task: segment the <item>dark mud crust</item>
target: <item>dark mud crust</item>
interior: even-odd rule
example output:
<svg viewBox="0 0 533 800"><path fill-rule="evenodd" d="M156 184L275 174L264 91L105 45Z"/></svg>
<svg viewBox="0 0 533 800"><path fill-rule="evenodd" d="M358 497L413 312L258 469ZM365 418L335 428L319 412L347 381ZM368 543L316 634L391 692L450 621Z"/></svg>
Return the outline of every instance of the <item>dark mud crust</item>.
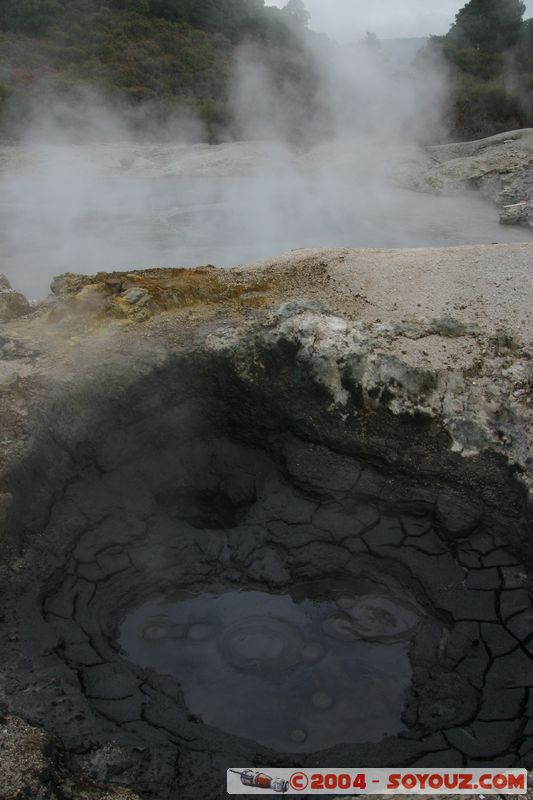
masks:
<svg viewBox="0 0 533 800"><path fill-rule="evenodd" d="M70 386L43 404L30 451L13 466L6 485L14 498L7 534L23 560L8 565L0 654L8 711L43 727L62 740L67 767L107 783L131 787L147 800L225 798L225 769L237 765L487 766L529 765L533 743L533 653L531 627L531 549L524 489L501 457L489 453L466 460L450 451L448 436L434 420L421 416L397 417L382 408L364 409L357 387L345 381L355 422L348 428L326 389L315 381L290 341L268 348L253 340L245 356L251 380L243 382L232 358L200 353L169 357L166 363L124 386L103 380L88 393ZM339 746L311 755L277 754L250 741L211 729L190 715L176 681L126 662L116 646L116 630L127 609L158 591L218 583L282 593L299 581L325 579L333 582L377 572L391 577L427 611L410 651L414 678L404 712L405 733L374 744ZM174 536L160 520L164 516L173 520Z"/></svg>

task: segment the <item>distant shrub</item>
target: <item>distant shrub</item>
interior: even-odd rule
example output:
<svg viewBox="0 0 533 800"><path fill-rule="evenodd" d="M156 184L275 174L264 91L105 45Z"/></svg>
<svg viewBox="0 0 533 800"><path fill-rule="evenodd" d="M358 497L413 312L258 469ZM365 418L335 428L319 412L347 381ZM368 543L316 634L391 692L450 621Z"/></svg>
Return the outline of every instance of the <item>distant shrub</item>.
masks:
<svg viewBox="0 0 533 800"><path fill-rule="evenodd" d="M446 41L443 47L444 54L448 61L464 73L486 80L493 78L501 74L505 62L504 58L501 54L497 54L484 52L476 48L458 48Z"/></svg>
<svg viewBox="0 0 533 800"><path fill-rule="evenodd" d="M520 94L507 89L501 80L497 79L492 81L480 82L473 80L464 80L457 83L452 96L451 107L451 113L455 128L453 133L460 137L467 138L481 138L500 132L526 126L528 122L528 111Z"/></svg>

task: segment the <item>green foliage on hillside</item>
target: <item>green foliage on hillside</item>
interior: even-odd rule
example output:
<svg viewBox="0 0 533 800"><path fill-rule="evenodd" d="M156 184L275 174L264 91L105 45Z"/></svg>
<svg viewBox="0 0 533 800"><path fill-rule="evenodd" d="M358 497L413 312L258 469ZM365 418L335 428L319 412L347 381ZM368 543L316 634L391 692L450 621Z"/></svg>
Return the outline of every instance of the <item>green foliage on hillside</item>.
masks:
<svg viewBox="0 0 533 800"><path fill-rule="evenodd" d="M5 132L18 135L27 123L31 109L46 102L43 98L67 96L71 99L88 86L122 108L135 108L143 103L158 122L184 110L199 116L205 123L211 140L225 131L235 134L228 96L236 45L253 42L258 55L269 56L281 83L292 74L294 82L302 81L311 70L300 36L308 20L303 3L295 0L285 9L265 7L264 0L0 0L0 125Z"/></svg>
<svg viewBox="0 0 533 800"><path fill-rule="evenodd" d="M204 123L208 140L242 136L241 117L232 108L230 93L236 53L243 48L268 67L274 95L288 100L283 109L297 138L309 134L318 84L315 61L304 43L317 36L308 30L309 16L303 0L287 0L284 9L264 5L266 0L0 0L0 135L18 136L31 125L32 115L52 109L61 127L82 118L89 90L113 106L134 128L164 131L166 122L175 118L198 118ZM521 0L471 0L460 10L447 36L432 38L430 48L440 50L451 71L450 126L453 138L475 138L518 127L533 126L533 20L523 20L525 6ZM325 36L320 46L331 47Z"/></svg>
<svg viewBox="0 0 533 800"><path fill-rule="evenodd" d="M90 15L105 9L121 12L138 14L150 18L158 18L173 22L186 23L209 32L221 33L233 41L239 40L247 31L267 37L273 34L282 35L286 28L287 19L293 24L306 24L309 17L302 0L289 0L286 9L265 8L264 0L0 0L0 23L5 29L35 35L44 35L53 26L68 25L81 20L87 21Z"/></svg>
<svg viewBox="0 0 533 800"><path fill-rule="evenodd" d="M432 38L432 46L440 49L451 68L452 88L449 113L455 138L473 138L486 136L503 131L533 125L533 20L522 21L526 8L522 0L471 0L457 14L455 22L446 36Z"/></svg>
<svg viewBox="0 0 533 800"><path fill-rule="evenodd" d="M526 8L525 4L520 0L471 0L458 13L455 21L447 37L450 42L457 48L470 48L477 49L484 53L501 53L515 46L521 37L523 18Z"/></svg>

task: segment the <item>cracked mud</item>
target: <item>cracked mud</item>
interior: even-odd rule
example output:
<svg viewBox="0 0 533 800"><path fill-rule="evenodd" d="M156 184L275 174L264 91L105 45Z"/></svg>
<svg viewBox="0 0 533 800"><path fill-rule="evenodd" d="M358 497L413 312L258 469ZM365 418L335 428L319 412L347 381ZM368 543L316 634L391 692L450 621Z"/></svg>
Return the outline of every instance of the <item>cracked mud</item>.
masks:
<svg viewBox="0 0 533 800"><path fill-rule="evenodd" d="M51 512L40 550L55 567L42 579L37 556L33 576L14 573L2 647L12 711L46 727L64 740L70 765L100 780L132 786L146 798L224 797L224 772L230 764L306 764L363 763L368 766L519 764L533 746L533 655L531 575L510 545L506 528L478 506L399 478L391 494L387 479L371 466L281 429L255 436L249 419L237 421L221 400L213 412L209 385L202 400L175 377L166 390L150 384L132 400L132 411L95 433L89 455L66 483Z"/></svg>

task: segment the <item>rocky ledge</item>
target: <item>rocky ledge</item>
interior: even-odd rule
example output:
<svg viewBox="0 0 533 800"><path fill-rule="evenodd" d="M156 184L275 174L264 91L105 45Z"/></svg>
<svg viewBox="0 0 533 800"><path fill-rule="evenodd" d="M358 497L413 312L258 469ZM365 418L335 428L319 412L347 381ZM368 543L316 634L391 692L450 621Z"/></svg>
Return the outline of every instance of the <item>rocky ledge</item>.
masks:
<svg viewBox="0 0 533 800"><path fill-rule="evenodd" d="M532 748L531 637L533 350L532 244L435 250L362 250L297 251L275 261L224 271L211 268L59 276L48 301L32 306L12 302L0 328L0 412L3 420L0 483L2 610L0 699L9 715L3 731L22 748L6 747L7 797L22 798L28 785L38 797L51 798L58 782L88 781L87 797L128 797L97 787L98 782L124 786L146 798L224 797L223 776L227 764L343 763L354 760L370 765L530 765ZM407 652L411 683L393 736L335 744L312 754L299 727L291 741L259 741L238 726L231 732L190 711L184 688L168 674L127 659L120 637L125 618L155 594L175 603L176 591L244 591L321 597L329 609L342 586L344 607L380 593L419 622L401 635L401 612L393 638ZM44 761L33 784L27 784L21 751L34 740ZM177 629L158 615L139 636L154 643ZM324 625L335 641L347 634L337 631L343 615ZM64 755L38 741L49 735L61 739ZM47 734L28 730L26 723L40 726Z"/></svg>
<svg viewBox="0 0 533 800"><path fill-rule="evenodd" d="M533 227L533 129L523 129L500 134L477 141L434 146L427 149L434 163L415 184L418 189L434 192L447 192L468 189L476 189L485 197L496 203L500 209L500 220L503 224Z"/></svg>

